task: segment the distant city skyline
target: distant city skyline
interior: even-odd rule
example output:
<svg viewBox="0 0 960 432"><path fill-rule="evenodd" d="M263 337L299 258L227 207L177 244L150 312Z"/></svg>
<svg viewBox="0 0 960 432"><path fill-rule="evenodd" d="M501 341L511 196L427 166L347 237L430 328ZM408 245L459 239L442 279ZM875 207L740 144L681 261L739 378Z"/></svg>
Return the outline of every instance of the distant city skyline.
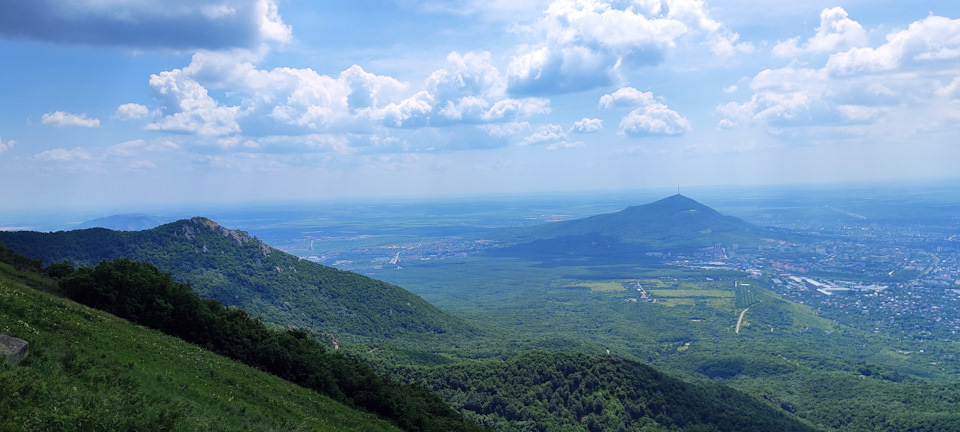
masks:
<svg viewBox="0 0 960 432"><path fill-rule="evenodd" d="M302 0L96 0L64 2L39 0L6 4L0 20L0 95L0 178L5 209L61 208L202 202L425 196L664 188L722 185L770 185L957 177L960 148L960 3L937 1L813 1L787 4L757 0L507 1L376 0L353 2L313 2Z"/></svg>

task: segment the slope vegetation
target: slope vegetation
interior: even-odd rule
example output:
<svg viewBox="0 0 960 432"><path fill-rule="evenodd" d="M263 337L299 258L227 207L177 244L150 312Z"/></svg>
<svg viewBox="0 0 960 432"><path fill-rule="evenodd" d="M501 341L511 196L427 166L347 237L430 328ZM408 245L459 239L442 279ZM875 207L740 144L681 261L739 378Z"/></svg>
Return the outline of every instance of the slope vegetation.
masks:
<svg viewBox="0 0 960 432"><path fill-rule="evenodd" d="M759 431L810 431L814 430L780 409L769 406L736 390L712 383L693 384L667 376L648 366L636 362L609 356L531 352L505 362L477 363L410 371L410 378L435 391L478 423L504 430L527 430L550 431L570 430L605 431L610 430Z"/></svg>
<svg viewBox="0 0 960 432"><path fill-rule="evenodd" d="M113 316L37 290L33 287L50 287L53 282L36 274L17 271L10 265L0 262L0 332L26 340L30 343L30 354L17 366L0 359L0 430L35 431L77 430L190 430L205 431L234 430L399 431L397 427L371 414L353 409L331 399L159 332L136 326Z"/></svg>
<svg viewBox="0 0 960 432"><path fill-rule="evenodd" d="M189 220L182 220L145 231L121 232L98 228L54 233L20 232L0 232L0 242L19 254L41 260L46 264L67 261L74 265L93 266L104 260L123 258L152 263L179 281L186 282L201 296L217 300L226 305L242 307L253 315L284 326L297 326L342 337L358 336L389 339L408 334L468 333L474 331L465 322L439 309L412 293L399 287L363 276L306 261L272 248L244 232L227 229L206 218L197 217Z"/></svg>

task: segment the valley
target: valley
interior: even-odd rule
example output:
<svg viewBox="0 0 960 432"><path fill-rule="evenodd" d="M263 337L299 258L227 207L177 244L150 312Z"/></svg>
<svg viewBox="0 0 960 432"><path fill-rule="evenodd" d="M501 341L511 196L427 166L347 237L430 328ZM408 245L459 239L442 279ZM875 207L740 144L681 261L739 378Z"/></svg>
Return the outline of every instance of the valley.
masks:
<svg viewBox="0 0 960 432"><path fill-rule="evenodd" d="M500 430L521 430L530 422L549 423L576 412L573 400L542 394L550 403L534 411L522 392L496 403L493 391L478 399L462 391L478 386L491 369L507 367L532 352L548 353L547 364L567 355L586 355L599 361L609 358L648 365L691 384L740 392L814 430L941 430L960 421L952 409L960 399L957 335L957 247L950 232L954 213L938 211L890 217L889 209L902 205L894 192L885 203L850 207L847 213L797 197L786 210L783 200L768 197L728 207L761 223L801 217L806 226L761 225L734 218L681 195L595 215L614 205L579 196L553 202L428 203L395 205L354 204L314 211L275 209L222 215L247 231L233 231L207 218L172 223L153 230L127 233L93 230L49 234L1 233L0 242L52 264L63 259L87 265L125 255L147 259L193 285L198 293L247 308L268 323L300 326L317 340L398 379L430 388L471 420ZM336 294L311 293L310 284L353 277L338 270L313 280L315 261L368 276L373 291ZM611 407L635 402L600 397L599 389L576 387L582 404L589 393L600 406L580 413L581 426L608 428L624 413ZM82 236L96 234L98 248L79 246ZM393 286L405 289L388 295L374 293ZM395 314L425 300L406 315ZM223 253L244 258L226 262ZM144 246L156 240L159 249Z"/></svg>

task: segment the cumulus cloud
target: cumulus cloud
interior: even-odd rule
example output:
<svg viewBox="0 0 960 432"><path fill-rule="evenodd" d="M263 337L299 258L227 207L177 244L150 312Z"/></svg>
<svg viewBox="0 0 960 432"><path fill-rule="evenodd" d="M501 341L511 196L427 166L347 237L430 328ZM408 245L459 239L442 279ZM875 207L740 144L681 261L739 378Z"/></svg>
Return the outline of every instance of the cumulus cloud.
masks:
<svg viewBox="0 0 960 432"><path fill-rule="evenodd" d="M241 113L238 106L222 106L216 100L209 96L205 88L178 69L151 75L149 83L158 99L164 104L161 109L164 116L155 122L148 125L147 130L154 130L191 133L210 136L225 135L239 132L240 128L236 120Z"/></svg>
<svg viewBox="0 0 960 432"><path fill-rule="evenodd" d="M118 46L140 49L222 49L238 47L254 47L265 41L288 41L291 37L291 30L280 18L275 0L215 0L199 2L194 0L78 0L66 2L55 0L7 1L0 17L0 35L10 38L32 39L55 43Z"/></svg>
<svg viewBox="0 0 960 432"><path fill-rule="evenodd" d="M643 105L651 104L656 102L651 92L643 92L631 87L624 87L611 94L603 95L599 101L600 108L632 108Z"/></svg>
<svg viewBox="0 0 960 432"><path fill-rule="evenodd" d="M631 87L624 87L611 94L604 95L600 98L599 105L602 108L632 109L620 122L618 134L636 136L659 135L679 135L691 130L690 122L678 113L672 110L666 105L658 101L651 92L643 92Z"/></svg>
<svg viewBox="0 0 960 432"><path fill-rule="evenodd" d="M2 138L0 138L0 153L1 153L12 148L16 143L16 142L12 140L8 140L7 142L3 142Z"/></svg>
<svg viewBox="0 0 960 432"><path fill-rule="evenodd" d="M778 43L773 49L773 54L780 57L793 57L804 54L834 53L838 51L866 45L868 41L866 32L859 23L849 18L847 13L841 6L822 10L820 17L821 21L816 34L801 45L798 45L799 38L793 38Z"/></svg>
<svg viewBox="0 0 960 432"><path fill-rule="evenodd" d="M549 100L541 98L514 98L507 96L505 79L492 64L490 53L451 53L443 67L433 72L418 86L387 76L371 73L354 64L336 76L323 75L313 70L281 67L265 70L256 67L263 55L247 51L215 52L204 51L194 55L188 67L154 74L149 81L157 99L162 105L160 118L149 125L148 129L181 132L213 136L225 136L252 132L292 134L340 131L371 133L379 127L408 129L454 126L460 124L510 123L550 112ZM220 104L207 89L227 91L238 104L231 106Z"/></svg>
<svg viewBox="0 0 960 432"><path fill-rule="evenodd" d="M42 123L58 127L65 127L70 126L77 127L96 128L100 126L100 122L99 119L93 118L88 118L86 114L74 114L62 111L54 111L56 112L44 113L41 119Z"/></svg>
<svg viewBox="0 0 960 432"><path fill-rule="evenodd" d="M620 127L618 133L626 135L638 136L655 135L679 135L691 129L690 125L687 119L670 109L665 104L654 103L633 110L621 120Z"/></svg>
<svg viewBox="0 0 960 432"><path fill-rule="evenodd" d="M562 140L568 137L561 126L556 124L550 124L538 127L536 131L522 140L520 144L523 145L529 145Z"/></svg>
<svg viewBox="0 0 960 432"><path fill-rule="evenodd" d="M821 106L826 82L822 73L812 69L792 66L774 70L763 70L749 83L753 93L750 100L743 103L732 102L719 107L718 111L726 116L730 121L721 126L730 127L737 120L749 122L779 122L801 118L806 121L806 115L816 106Z"/></svg>
<svg viewBox="0 0 960 432"><path fill-rule="evenodd" d="M568 137L561 126L557 124L549 124L538 127L534 133L524 138L519 144L523 146L542 144L547 144L546 147L549 150L568 148L581 147L585 144L581 142L572 142L568 141Z"/></svg>
<svg viewBox="0 0 960 432"><path fill-rule="evenodd" d="M514 56L507 70L508 88L513 95L544 95L585 90L611 84L615 81L616 70L623 64L638 65L656 65L684 39L698 39L716 55L729 55L739 50L749 49L749 45L737 44L738 35L726 29L707 14L702 0L665 0L661 1L621 2L609 0L556 0L545 10L541 19L526 29L541 38Z"/></svg>
<svg viewBox="0 0 960 432"><path fill-rule="evenodd" d="M716 108L724 117L718 126L722 129L750 125L766 127L771 134L781 136L786 128L816 125L821 134L829 130L846 133L847 128L863 125L890 126L900 119L911 118L910 127L919 127L918 123L934 124L957 114L956 109L960 104L956 81L944 82L944 71L960 69L960 21L934 16L912 23L907 29L890 32L883 43L875 47L856 47L833 54L819 67L793 64L783 68L765 70L756 75L749 84L752 94L748 101L724 103ZM841 16L836 9L824 11L824 15Z"/></svg>
<svg viewBox="0 0 960 432"><path fill-rule="evenodd" d="M831 55L826 64L826 69L833 74L850 74L862 72L877 72L890 71L906 67L922 67L926 65L934 65L939 62L948 61L955 63L960 59L960 19L950 19L938 16L929 16L923 20L912 23L907 29L894 32L887 35L885 43L876 48L865 47L855 48Z"/></svg>
<svg viewBox="0 0 960 432"><path fill-rule="evenodd" d="M581 133L593 133L602 130L603 126L603 121L600 119L584 118L572 124L571 131Z"/></svg>
<svg viewBox="0 0 960 432"><path fill-rule="evenodd" d="M146 118L149 113L149 108L143 105L132 103L127 103L119 106L114 116L116 118L122 120L137 120Z"/></svg>
<svg viewBox="0 0 960 432"><path fill-rule="evenodd" d="M78 160L87 160L92 159L90 155L84 148L76 147L72 149L58 148L49 150L36 154L33 158L44 161L57 161L62 162Z"/></svg>

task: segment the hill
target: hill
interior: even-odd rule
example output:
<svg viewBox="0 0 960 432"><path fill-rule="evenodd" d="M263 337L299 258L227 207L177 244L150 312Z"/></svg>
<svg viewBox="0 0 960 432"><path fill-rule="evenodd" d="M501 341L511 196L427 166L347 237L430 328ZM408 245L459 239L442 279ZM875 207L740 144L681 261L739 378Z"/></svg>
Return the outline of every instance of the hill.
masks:
<svg viewBox="0 0 960 432"><path fill-rule="evenodd" d="M313 263L272 248L242 231L230 230L206 218L197 217L163 225L150 230L123 232L99 228L51 233L25 232L0 232L0 242L19 254L41 260L46 264L67 261L74 265L93 266L104 260L123 258L151 263L181 282L188 282L200 296L217 300L225 305L241 307L261 319L284 326L298 326L317 333L329 333L338 338L394 338L402 335L468 333L474 330L462 320L439 309L412 293L399 287L364 276Z"/></svg>
<svg viewBox="0 0 960 432"><path fill-rule="evenodd" d="M237 430L396 431L400 429L386 421L270 375L156 331L133 325L119 318L37 290L32 287L50 287L53 282L38 275L18 271L8 264L0 263L0 332L26 340L30 343L30 353L18 366L0 360L0 430L35 431L68 430Z"/></svg>
<svg viewBox="0 0 960 432"><path fill-rule="evenodd" d="M781 408L768 405L741 392L719 384L686 382L666 375L644 364L611 356L530 352L504 362L473 363L409 371L410 379L434 391L479 424L501 430L562 430L585 431L613 430L750 431L810 431L814 430Z"/></svg>
<svg viewBox="0 0 960 432"><path fill-rule="evenodd" d="M727 246L737 244L745 246L759 243L761 238L779 235L731 216L724 215L687 197L678 194L649 204L629 207L621 211L568 221L555 222L529 227L505 229L491 235L493 239L511 245L500 250L494 250L493 254L522 256L535 259L558 258L592 260L601 259L644 260L647 252L686 252L719 244Z"/></svg>

